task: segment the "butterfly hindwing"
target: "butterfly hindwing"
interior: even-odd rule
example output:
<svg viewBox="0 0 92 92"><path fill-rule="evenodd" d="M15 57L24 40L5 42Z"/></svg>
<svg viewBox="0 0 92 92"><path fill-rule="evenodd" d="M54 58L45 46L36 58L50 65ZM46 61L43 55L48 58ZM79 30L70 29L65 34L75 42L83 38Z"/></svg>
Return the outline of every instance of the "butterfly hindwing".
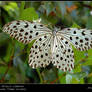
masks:
<svg viewBox="0 0 92 92"><path fill-rule="evenodd" d="M45 35L36 40L33 45L30 51L29 60L29 65L33 68L41 67L45 67L51 63L51 43L50 45L51 38L50 33L49 35Z"/></svg>
<svg viewBox="0 0 92 92"><path fill-rule="evenodd" d="M57 36L57 42L56 49L57 49L55 53L53 53L53 59L52 63L58 68L63 71L71 71L74 67L74 54L72 48L70 44L66 39L61 37L62 36Z"/></svg>

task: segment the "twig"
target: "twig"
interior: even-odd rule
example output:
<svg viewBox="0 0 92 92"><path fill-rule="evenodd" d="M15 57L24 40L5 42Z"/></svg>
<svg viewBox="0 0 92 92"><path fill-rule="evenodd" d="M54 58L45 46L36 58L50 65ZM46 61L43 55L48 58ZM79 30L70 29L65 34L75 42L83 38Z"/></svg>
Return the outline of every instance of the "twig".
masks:
<svg viewBox="0 0 92 92"><path fill-rule="evenodd" d="M57 78L55 78L57 79L49 83L53 84L61 78L66 75L66 73L65 71L62 75Z"/></svg>
<svg viewBox="0 0 92 92"><path fill-rule="evenodd" d="M0 81L0 83L4 82L6 76L12 64L12 63L14 56L14 47L13 48L11 55L12 55L10 58L10 60L8 64L8 69L7 67L6 71ZM14 46L14 41L13 43L12 41L13 45Z"/></svg>
<svg viewBox="0 0 92 92"><path fill-rule="evenodd" d="M3 83L8 72L11 66L13 58L13 56L11 56L11 59L8 65L8 67L1 80L0 79L0 83Z"/></svg>

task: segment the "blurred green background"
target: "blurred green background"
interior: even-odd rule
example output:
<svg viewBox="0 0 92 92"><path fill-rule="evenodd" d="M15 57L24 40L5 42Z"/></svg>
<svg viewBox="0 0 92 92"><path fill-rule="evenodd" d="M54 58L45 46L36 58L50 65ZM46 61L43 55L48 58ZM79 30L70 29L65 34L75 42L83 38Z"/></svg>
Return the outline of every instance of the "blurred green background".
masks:
<svg viewBox="0 0 92 92"><path fill-rule="evenodd" d="M42 19L42 23L47 25L48 24L52 25L50 26L58 25L56 26L67 27L78 27L83 28L92 29L92 2L90 1L84 1L80 2L76 1L77 2L69 1L57 1L53 2L49 1L35 1L27 2L23 1L17 2L19 1L14 2L10 1L0 1L0 83L42 83L42 84L46 83L51 84L55 83L64 84L83 84L92 83L92 49L91 49L87 51L79 51L74 48L73 48L75 56L75 68L70 73L68 72L63 72L55 67L51 64L45 68L41 68L33 69L28 65L28 59L29 51L33 43L32 41L29 45L25 45L19 42L14 39L10 38L10 36L2 31L2 28L5 24L14 20L20 20L18 19L25 20L29 20L31 21L40 18Z"/></svg>

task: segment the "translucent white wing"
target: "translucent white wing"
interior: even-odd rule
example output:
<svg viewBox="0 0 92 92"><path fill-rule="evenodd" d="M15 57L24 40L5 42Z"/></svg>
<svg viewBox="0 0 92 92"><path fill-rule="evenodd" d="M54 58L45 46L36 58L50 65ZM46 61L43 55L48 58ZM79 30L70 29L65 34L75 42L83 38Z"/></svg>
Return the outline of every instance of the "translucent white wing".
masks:
<svg viewBox="0 0 92 92"><path fill-rule="evenodd" d="M49 64L51 61L51 35L49 34L44 36L43 36L36 40L33 45L30 51L29 60L29 65L33 68L42 67L46 67L48 64L49 66Z"/></svg>
<svg viewBox="0 0 92 92"><path fill-rule="evenodd" d="M92 48L92 30L83 29L73 28L66 28L60 31L58 31L58 35L60 35L65 38L75 46L78 50L82 51L87 50L91 48Z"/></svg>
<svg viewBox="0 0 92 92"><path fill-rule="evenodd" d="M55 50L56 49L55 51L54 49L55 53L53 53L53 57L51 58L53 58L52 63L58 68L63 71L71 71L74 67L74 54L71 46L69 42L64 38L60 36L57 36L57 40L56 38L57 42Z"/></svg>
<svg viewBox="0 0 92 92"><path fill-rule="evenodd" d="M3 31L9 34L10 34L10 36L21 42L26 44L33 40L34 39L35 39L45 34L47 34L51 32L50 29L49 29L42 24L38 22L33 22L27 21L20 20L16 21L13 21L7 24L3 27Z"/></svg>

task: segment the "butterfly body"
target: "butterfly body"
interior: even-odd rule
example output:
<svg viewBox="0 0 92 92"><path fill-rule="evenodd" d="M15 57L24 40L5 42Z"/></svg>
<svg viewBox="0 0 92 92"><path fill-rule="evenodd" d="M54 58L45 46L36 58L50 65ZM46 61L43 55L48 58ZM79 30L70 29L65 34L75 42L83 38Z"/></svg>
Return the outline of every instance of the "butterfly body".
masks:
<svg viewBox="0 0 92 92"><path fill-rule="evenodd" d="M71 44L75 46L74 47L81 51L87 50L92 48L92 30L83 29L73 28L65 28L61 30L62 29L54 28L53 32L52 30L48 28L44 25L39 22L34 21L34 22L19 20L17 21L13 21L7 24L3 27L3 32L5 32L9 34L10 36L23 43L26 44L30 43L32 40L36 40L33 45L31 49L30 48L29 60L28 62L31 67L34 68L41 67L45 67L51 63L58 68L63 71L71 71L74 67L74 55Z"/></svg>

